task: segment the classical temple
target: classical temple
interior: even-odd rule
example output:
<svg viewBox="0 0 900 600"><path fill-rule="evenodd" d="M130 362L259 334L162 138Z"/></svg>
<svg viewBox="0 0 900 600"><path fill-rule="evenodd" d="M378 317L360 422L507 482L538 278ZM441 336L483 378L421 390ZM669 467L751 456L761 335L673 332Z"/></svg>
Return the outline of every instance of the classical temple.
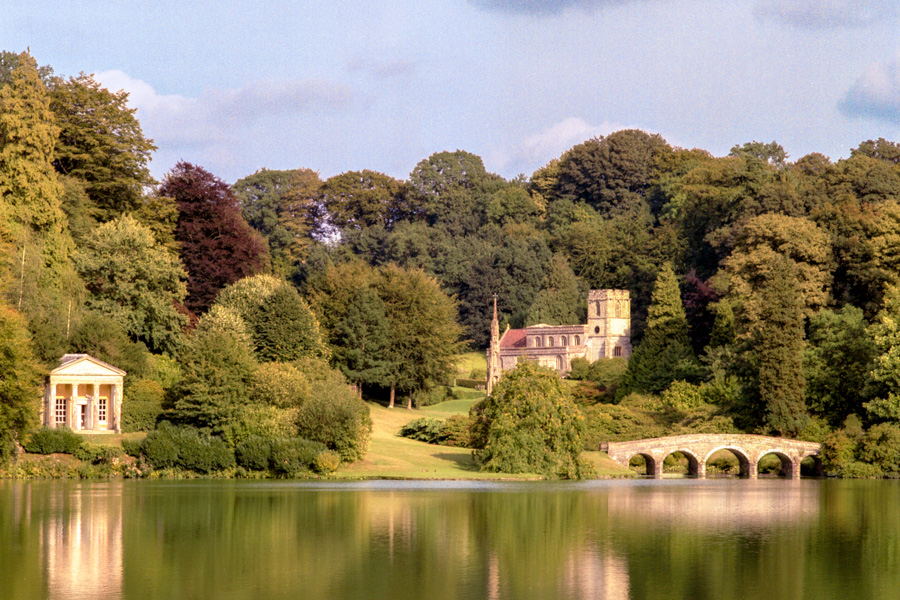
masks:
<svg viewBox="0 0 900 600"><path fill-rule="evenodd" d="M76 431L109 432L119 433L121 429L121 407L123 395L123 383L126 372L86 354L66 354L60 360L60 365L51 371L47 379L41 421L47 427L66 426Z"/></svg>
<svg viewBox="0 0 900 600"><path fill-rule="evenodd" d="M632 351L630 336L630 293L626 290L603 289L589 291L587 323L579 325L552 325L538 324L522 329L508 329L500 336L496 294L494 298L493 318L491 325L491 343L487 353L487 392L489 393L504 371L513 369L520 361L529 360L555 369L563 376L571 370L571 359L581 357L593 361L603 358L621 357L627 359Z"/></svg>

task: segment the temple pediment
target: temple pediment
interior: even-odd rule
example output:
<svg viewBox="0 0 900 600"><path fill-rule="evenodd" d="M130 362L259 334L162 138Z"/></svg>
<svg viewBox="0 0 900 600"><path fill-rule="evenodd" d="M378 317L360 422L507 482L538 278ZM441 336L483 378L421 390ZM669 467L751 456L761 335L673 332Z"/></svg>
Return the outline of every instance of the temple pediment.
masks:
<svg viewBox="0 0 900 600"><path fill-rule="evenodd" d="M60 366L50 372L51 377L66 376L112 377L124 377L126 372L86 354L70 355L63 356Z"/></svg>

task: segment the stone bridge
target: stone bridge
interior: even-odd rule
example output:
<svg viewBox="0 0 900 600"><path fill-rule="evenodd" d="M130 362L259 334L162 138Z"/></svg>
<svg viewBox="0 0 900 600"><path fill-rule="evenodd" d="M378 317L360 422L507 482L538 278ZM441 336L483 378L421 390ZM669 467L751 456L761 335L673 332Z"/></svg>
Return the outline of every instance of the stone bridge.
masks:
<svg viewBox="0 0 900 600"><path fill-rule="evenodd" d="M694 434L621 442L602 443L600 449L606 451L613 460L627 467L631 458L640 455L646 460L647 474L655 478L662 478L663 462L669 454L680 451L689 461L689 476L705 478L707 462L714 453L720 450L728 450L736 456L740 465L740 476L756 479L760 458L771 453L776 455L782 460L782 473L789 478L800 478L800 461L809 456L818 458L822 444L790 439L757 435L731 434Z"/></svg>

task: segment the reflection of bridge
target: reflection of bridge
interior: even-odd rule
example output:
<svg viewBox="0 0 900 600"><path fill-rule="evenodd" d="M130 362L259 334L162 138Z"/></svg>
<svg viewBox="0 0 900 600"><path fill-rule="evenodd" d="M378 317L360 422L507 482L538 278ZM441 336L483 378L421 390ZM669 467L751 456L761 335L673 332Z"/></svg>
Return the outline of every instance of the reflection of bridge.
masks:
<svg viewBox="0 0 900 600"><path fill-rule="evenodd" d="M767 454L774 454L782 460L782 473L788 477L800 478L800 461L809 456L818 457L821 447L819 443L756 435L726 434L696 434L602 444L600 450L607 450L609 457L627 467L631 458L640 455L646 460L647 474L655 478L662 478L663 462L668 455L680 451L689 461L689 476L705 477L707 462L714 453L720 450L728 450L736 456L740 465L740 476L756 478L759 460Z"/></svg>

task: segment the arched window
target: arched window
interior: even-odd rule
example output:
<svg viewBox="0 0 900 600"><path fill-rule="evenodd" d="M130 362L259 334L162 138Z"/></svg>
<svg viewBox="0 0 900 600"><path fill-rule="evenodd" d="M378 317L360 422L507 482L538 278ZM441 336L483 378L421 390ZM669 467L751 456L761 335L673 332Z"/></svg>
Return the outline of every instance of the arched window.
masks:
<svg viewBox="0 0 900 600"><path fill-rule="evenodd" d="M548 347L553 347L554 345L554 339L551 335L548 340Z"/></svg>
<svg viewBox="0 0 900 600"><path fill-rule="evenodd" d="M564 347L568 345L568 341L566 336L561 336L560 339L560 346L562 346Z"/></svg>
<svg viewBox="0 0 900 600"><path fill-rule="evenodd" d="M576 346L580 346L581 344L580 338L577 334L574 338L574 345Z"/></svg>
<svg viewBox="0 0 900 600"><path fill-rule="evenodd" d="M540 348L542 345L542 341L540 336L536 336L534 339L534 347Z"/></svg>

